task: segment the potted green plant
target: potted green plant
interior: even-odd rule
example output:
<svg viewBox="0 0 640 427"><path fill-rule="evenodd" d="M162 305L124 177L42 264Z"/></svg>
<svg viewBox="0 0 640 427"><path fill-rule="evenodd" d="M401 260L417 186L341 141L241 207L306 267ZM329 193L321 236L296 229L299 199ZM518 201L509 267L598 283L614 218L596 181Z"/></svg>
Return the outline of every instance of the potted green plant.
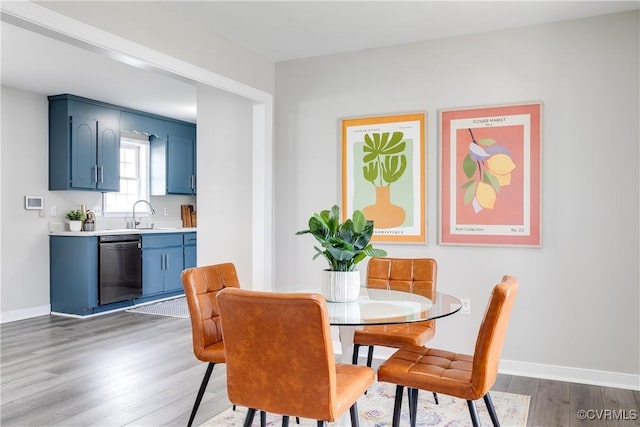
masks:
<svg viewBox="0 0 640 427"><path fill-rule="evenodd" d="M340 222L340 211L338 206L334 205L330 210L324 210L311 216L308 223L309 229L298 231L295 235L310 234L320 243L320 247L314 246L316 253L313 258L323 257L329 264L323 283L323 294L328 301L341 302L354 301L359 296L360 275L355 266L368 256L386 256L386 251L374 248L370 242L374 228L374 221L367 220L362 211L358 210L353 211L352 218L347 218L344 222Z"/></svg>
<svg viewBox="0 0 640 427"><path fill-rule="evenodd" d="M76 210L71 210L67 212L65 216L69 221L69 227L70 231L81 231L83 222L86 218L86 214L79 209L74 209Z"/></svg>

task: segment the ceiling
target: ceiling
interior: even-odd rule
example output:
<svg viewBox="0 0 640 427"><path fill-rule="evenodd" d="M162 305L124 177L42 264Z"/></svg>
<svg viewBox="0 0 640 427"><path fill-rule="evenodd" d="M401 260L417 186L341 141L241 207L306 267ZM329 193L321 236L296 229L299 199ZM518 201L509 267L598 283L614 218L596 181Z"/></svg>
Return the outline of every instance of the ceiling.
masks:
<svg viewBox="0 0 640 427"><path fill-rule="evenodd" d="M408 2L348 1L339 2L319 1L246 2L242 1L175 1L157 2L157 7L164 7L211 33L222 36L270 61L277 62L329 54L436 39L619 12L639 8L639 1L501 1L495 2L473 1L412 1ZM2 22L1 84L45 95L69 93L192 122L196 122L196 88L189 83L118 62L103 55Z"/></svg>
<svg viewBox="0 0 640 427"><path fill-rule="evenodd" d="M638 9L640 2L634 1L450 1L208 1L162 2L167 8L201 26L275 62L363 49L395 45L479 33Z"/></svg>

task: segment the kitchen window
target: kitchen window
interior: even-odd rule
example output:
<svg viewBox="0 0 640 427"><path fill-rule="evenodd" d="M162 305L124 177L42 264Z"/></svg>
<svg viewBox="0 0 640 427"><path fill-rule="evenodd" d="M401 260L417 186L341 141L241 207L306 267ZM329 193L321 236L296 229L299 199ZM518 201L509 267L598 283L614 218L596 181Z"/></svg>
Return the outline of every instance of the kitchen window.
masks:
<svg viewBox="0 0 640 427"><path fill-rule="evenodd" d="M149 200L149 143L148 138L143 135L128 135L126 136L121 135L120 148L120 191L116 193L112 192L108 193L103 193L103 212L112 216L131 215L133 204L140 199ZM136 213L142 213L149 212L147 205L139 204Z"/></svg>

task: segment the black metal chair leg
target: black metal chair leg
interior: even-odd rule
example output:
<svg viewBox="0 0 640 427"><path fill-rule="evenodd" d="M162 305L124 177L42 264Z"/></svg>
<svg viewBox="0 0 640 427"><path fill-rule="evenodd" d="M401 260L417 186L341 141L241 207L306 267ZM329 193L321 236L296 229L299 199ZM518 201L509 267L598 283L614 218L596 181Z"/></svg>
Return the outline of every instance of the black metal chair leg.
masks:
<svg viewBox="0 0 640 427"><path fill-rule="evenodd" d="M264 411L260 411L260 426L262 427L266 427L266 412Z"/></svg>
<svg viewBox="0 0 640 427"><path fill-rule="evenodd" d="M359 427L359 420L357 408L357 402L353 402L355 403L350 407L350 411L351 427Z"/></svg>
<svg viewBox="0 0 640 427"><path fill-rule="evenodd" d="M399 427L400 423L400 416L402 404L403 389L404 387L400 385L397 385L395 398L393 415L392 422L392 427Z"/></svg>
<svg viewBox="0 0 640 427"><path fill-rule="evenodd" d="M418 388L409 388L409 393L410 426L415 427L417 422L417 410Z"/></svg>
<svg viewBox="0 0 640 427"><path fill-rule="evenodd" d="M480 424L476 406L474 401L470 400L467 400L468 405L472 422L473 427L480 427Z"/></svg>
<svg viewBox="0 0 640 427"><path fill-rule="evenodd" d="M282 427L289 427L289 416L285 415L282 418Z"/></svg>
<svg viewBox="0 0 640 427"><path fill-rule="evenodd" d="M413 405L412 392L412 388L408 387L407 388L407 397L409 410L410 424L413 427L412 422L412 418L413 410L412 412Z"/></svg>
<svg viewBox="0 0 640 427"><path fill-rule="evenodd" d="M255 415L256 409L250 408L249 408L244 422L243 427L250 427L253 422L254 417Z"/></svg>
<svg viewBox="0 0 640 427"><path fill-rule="evenodd" d="M300 419L297 415L296 418L296 424L300 424Z"/></svg>
<svg viewBox="0 0 640 427"><path fill-rule="evenodd" d="M494 427L500 427L500 424L491 398L489 394L489 392L487 392L483 398L487 408Z"/></svg>
<svg viewBox="0 0 640 427"><path fill-rule="evenodd" d="M373 356L374 346L372 345L368 347L367 363L367 367L371 367L372 366L372 362Z"/></svg>
<svg viewBox="0 0 640 427"><path fill-rule="evenodd" d="M317 427L327 427L327 423L326 421L322 421L318 420L317 423Z"/></svg>
<svg viewBox="0 0 640 427"><path fill-rule="evenodd" d="M358 360L359 352L360 345L354 343L353 349L352 362L353 365L357 365L358 364Z"/></svg>
<svg viewBox="0 0 640 427"><path fill-rule="evenodd" d="M205 391L207 386L215 364L210 362L208 365L195 401L187 426L187 427L191 427Z"/></svg>
<svg viewBox="0 0 640 427"><path fill-rule="evenodd" d="M438 405L439 403L438 397L436 392L433 392L433 395L435 403Z"/></svg>

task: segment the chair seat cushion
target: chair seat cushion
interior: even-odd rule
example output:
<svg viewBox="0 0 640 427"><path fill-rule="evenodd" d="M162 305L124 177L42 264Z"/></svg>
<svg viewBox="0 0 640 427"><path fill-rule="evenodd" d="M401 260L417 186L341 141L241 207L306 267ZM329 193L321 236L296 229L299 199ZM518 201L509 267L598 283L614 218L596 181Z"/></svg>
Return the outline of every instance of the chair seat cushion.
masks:
<svg viewBox="0 0 640 427"><path fill-rule="evenodd" d="M376 345L396 348L400 348L404 346L422 346L434 336L435 332L434 321L426 321L413 323L369 326L356 329L354 337L354 343L361 345Z"/></svg>
<svg viewBox="0 0 640 427"><path fill-rule="evenodd" d="M341 416L347 410L351 407L353 402L357 401L359 398L375 380L375 373L373 369L367 367L348 364L336 364L336 412L333 419L326 421L333 421Z"/></svg>
<svg viewBox="0 0 640 427"><path fill-rule="evenodd" d="M485 394L474 390L471 376L473 361L472 356L446 351L415 346L407 346L397 351L379 367L377 380L402 385L408 387L456 396L468 400L477 400Z"/></svg>

